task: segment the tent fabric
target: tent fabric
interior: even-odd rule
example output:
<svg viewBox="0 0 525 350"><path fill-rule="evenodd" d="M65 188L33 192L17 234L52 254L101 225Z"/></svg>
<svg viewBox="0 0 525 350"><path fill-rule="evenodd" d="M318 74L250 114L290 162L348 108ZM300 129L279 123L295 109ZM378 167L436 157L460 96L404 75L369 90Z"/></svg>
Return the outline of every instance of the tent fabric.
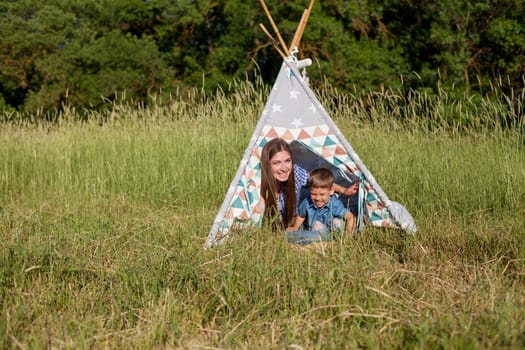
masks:
<svg viewBox="0 0 525 350"><path fill-rule="evenodd" d="M362 223L361 227L368 225L400 228L412 233L416 231L415 223L406 209L399 203L390 201L359 157L337 127L308 86L305 79L296 68L296 61L291 59L284 61L264 109L221 207L212 225L205 246L210 247L222 243L231 231L249 227L261 226L264 209L260 198L261 170L260 157L263 147L269 140L279 137L291 144L294 161L309 171L322 164L329 164L337 180L351 181L357 179L361 181L360 190Z"/></svg>

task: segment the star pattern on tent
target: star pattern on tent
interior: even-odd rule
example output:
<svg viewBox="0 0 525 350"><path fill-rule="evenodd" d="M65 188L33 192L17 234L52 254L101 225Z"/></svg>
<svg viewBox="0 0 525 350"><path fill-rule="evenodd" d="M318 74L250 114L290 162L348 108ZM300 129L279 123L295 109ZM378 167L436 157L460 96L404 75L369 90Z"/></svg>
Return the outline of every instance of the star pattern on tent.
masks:
<svg viewBox="0 0 525 350"><path fill-rule="evenodd" d="M303 125L304 124L302 120L302 118L296 118L298 117L294 118L292 122L290 124L294 126L296 129Z"/></svg>
<svg viewBox="0 0 525 350"><path fill-rule="evenodd" d="M261 199L260 188L262 180L261 155L264 145L273 138L280 137L288 142L297 141L301 144L300 151L307 153L312 152L319 157L312 166L320 166L327 162L339 171L352 173L362 177L356 161L360 159L354 150L346 150L343 144L344 138L339 139L327 122L332 120L313 93L302 80L300 74L295 75L293 70L285 62L282 71L277 78L261 117L266 119L253 136L255 144L249 156L244 156L239 165L238 171L242 172L237 183L232 183L225 197L230 203L224 202L209 234L207 244L211 246L223 240L232 228L259 227L263 222L264 204ZM360 199L359 214L363 219L363 225L368 224L379 227L397 227L389 208L393 205L375 190L375 179L369 174L360 191Z"/></svg>
<svg viewBox="0 0 525 350"><path fill-rule="evenodd" d="M300 92L294 89L292 91L291 89L289 93L290 95L290 99L297 99L299 94L300 94Z"/></svg>

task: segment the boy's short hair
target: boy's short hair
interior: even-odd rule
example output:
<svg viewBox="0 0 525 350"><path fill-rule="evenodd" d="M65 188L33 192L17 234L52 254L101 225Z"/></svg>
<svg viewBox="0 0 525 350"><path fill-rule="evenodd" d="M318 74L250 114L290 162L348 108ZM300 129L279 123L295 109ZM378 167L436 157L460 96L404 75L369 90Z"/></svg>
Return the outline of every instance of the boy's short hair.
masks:
<svg viewBox="0 0 525 350"><path fill-rule="evenodd" d="M333 185L334 181L334 177L332 173L329 169L323 168L317 168L310 172L308 184L310 188L324 188L331 189Z"/></svg>

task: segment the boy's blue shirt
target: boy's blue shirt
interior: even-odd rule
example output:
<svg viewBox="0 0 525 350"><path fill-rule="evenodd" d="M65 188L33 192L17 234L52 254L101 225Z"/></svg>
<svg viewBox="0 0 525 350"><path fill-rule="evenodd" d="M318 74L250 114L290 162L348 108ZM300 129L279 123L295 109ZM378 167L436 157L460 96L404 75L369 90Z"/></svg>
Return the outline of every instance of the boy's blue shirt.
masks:
<svg viewBox="0 0 525 350"><path fill-rule="evenodd" d="M321 208L317 208L310 197L305 198L300 204L298 208L298 215L305 218L303 225L305 230L312 230L314 222L319 221L323 223L327 227L332 227L332 218L338 218L343 219L348 212L347 208L345 208L343 204L335 195L331 195L327 204Z"/></svg>

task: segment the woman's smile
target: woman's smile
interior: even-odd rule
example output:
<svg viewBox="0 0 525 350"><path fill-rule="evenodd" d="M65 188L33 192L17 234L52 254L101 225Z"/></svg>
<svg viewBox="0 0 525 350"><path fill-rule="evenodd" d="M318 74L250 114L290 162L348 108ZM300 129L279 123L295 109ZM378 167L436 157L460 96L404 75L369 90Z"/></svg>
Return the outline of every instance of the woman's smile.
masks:
<svg viewBox="0 0 525 350"><path fill-rule="evenodd" d="M290 175L292 167L292 161L291 154L286 151L282 151L274 154L270 161L272 173L276 180L282 182L287 181Z"/></svg>

